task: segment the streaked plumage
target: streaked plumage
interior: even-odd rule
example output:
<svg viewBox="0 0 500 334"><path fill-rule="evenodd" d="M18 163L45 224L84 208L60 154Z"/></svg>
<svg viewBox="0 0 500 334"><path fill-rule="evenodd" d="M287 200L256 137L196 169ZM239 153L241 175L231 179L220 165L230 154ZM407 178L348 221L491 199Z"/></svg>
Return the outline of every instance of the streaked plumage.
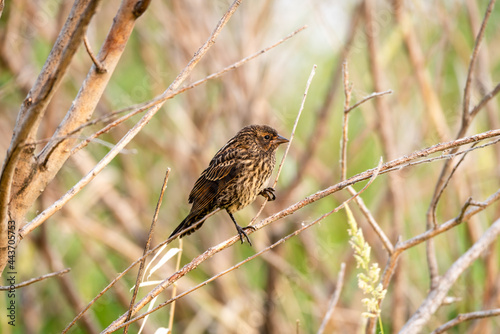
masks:
<svg viewBox="0 0 500 334"><path fill-rule="evenodd" d="M233 221L241 239L243 243L243 235L251 245L251 243L246 233L236 222L232 214L253 202L259 194L270 200L275 200L274 189L264 187L272 173L276 162L275 153L279 145L289 140L279 135L275 129L265 125L250 125L242 129L217 152L196 182L189 196L189 201L192 205L191 211L187 216L172 233L170 237L187 229L213 211L218 208L226 210ZM202 223L194 228L181 234L180 237L190 234L200 228Z"/></svg>

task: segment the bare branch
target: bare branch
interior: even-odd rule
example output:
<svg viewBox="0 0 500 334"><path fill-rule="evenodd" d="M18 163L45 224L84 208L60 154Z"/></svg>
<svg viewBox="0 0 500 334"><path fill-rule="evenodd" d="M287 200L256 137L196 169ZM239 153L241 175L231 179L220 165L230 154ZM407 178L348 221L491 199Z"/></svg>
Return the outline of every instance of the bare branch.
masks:
<svg viewBox="0 0 500 334"><path fill-rule="evenodd" d="M130 113L118 119L107 125L87 138L72 149L72 154L73 154L86 146L93 140L99 136L109 131L113 128L134 116L146 110L155 105L166 101L178 95L196 87L210 80L218 78L230 71L238 68L250 61L278 46L291 38L300 32L307 28L307 26L303 26L271 45L242 59L223 69L195 82L169 93L165 92L149 101L112 112L96 119L85 123L73 131L77 132L84 128L110 119L124 112L131 111Z"/></svg>
<svg viewBox="0 0 500 334"><path fill-rule="evenodd" d="M473 118L469 112L470 96L470 86L472 78L472 72L475 62L481 41L483 37L486 24L490 15L494 0L491 0L489 4L482 23L481 28L475 40L475 44L469 64L469 68L464 90L464 94L461 126L456 137L459 138L465 135ZM428 228L437 226L436 217L436 211L441 195L448 184L450 179L453 174L455 169L450 172L451 160L445 162L437 181L434 193L426 215L426 223ZM434 246L434 242L431 238L427 244L426 255L428 260L428 264L431 284L431 290L435 287L439 278L439 274L437 266L437 260ZM474 116L478 113L476 110ZM456 152L453 149L451 153Z"/></svg>
<svg viewBox="0 0 500 334"><path fill-rule="evenodd" d="M479 51L479 47L481 43L484 36L485 28L494 6L496 0L490 0L486 11L479 31L476 37L474 46L472 54L470 59L468 71L464 91L462 117L462 124L468 124L471 119L471 112L469 111L470 103L470 95L472 78L472 74L476 59Z"/></svg>
<svg viewBox="0 0 500 334"><path fill-rule="evenodd" d="M303 96L300 108L295 119L294 126L293 126L289 141L287 145L283 156L278 169L275 179L273 183L272 188L276 187L279 177L281 173L282 167L287 156L293 140L295 133L296 128L298 124L302 111L304 107L310 85L314 76L317 65L313 65L313 67L310 73ZM250 221L249 226L252 226L263 210L268 200L266 197L259 210L252 220Z"/></svg>
<svg viewBox="0 0 500 334"><path fill-rule="evenodd" d="M389 239L375 219L369 210L366 206L361 196L355 198L356 203L367 220L369 224L373 229L381 241L388 253L391 254L394 252L394 247ZM348 186L347 189L352 196L356 192L352 186Z"/></svg>
<svg viewBox="0 0 500 334"><path fill-rule="evenodd" d="M367 101L376 97L382 96L384 95L391 94L394 92L391 90L385 90L387 91L378 92L374 92L371 94L365 97L361 100L350 107L346 110L343 112L350 112L351 110L356 108Z"/></svg>
<svg viewBox="0 0 500 334"><path fill-rule="evenodd" d="M317 334L322 334L332 315L338 301L341 293L344 280L345 268L345 263L341 263L340 269L337 280L337 284L334 292L329 303L327 311L320 327L318 330Z"/></svg>
<svg viewBox="0 0 500 334"><path fill-rule="evenodd" d="M467 313L459 314L455 319L451 320L434 330L431 334L438 334L443 333L455 326L463 322L478 319L490 317L499 316L500 314L500 309L492 309L490 310L486 310Z"/></svg>
<svg viewBox="0 0 500 334"><path fill-rule="evenodd" d="M103 65L95 56L91 48L88 40L87 35L84 35L83 39L86 50L95 66L98 73L106 73L107 71L105 67Z"/></svg>
<svg viewBox="0 0 500 334"><path fill-rule="evenodd" d="M343 65L343 74L344 78L343 82L344 86L344 91L345 99L344 104L342 141L341 142L341 155L340 159L341 175L341 180L344 181L347 177L347 152L348 132L348 128L349 108L352 90L352 85L353 84L349 85L348 70L348 65L347 60L344 60Z"/></svg>
<svg viewBox="0 0 500 334"><path fill-rule="evenodd" d="M421 234L411 238L403 242L399 241L396 245L393 253L390 257L386 265L386 267L382 276L382 281L384 288L387 288L398 259L403 251L415 246L451 229L478 213L482 211L487 207L500 199L500 190L491 195L483 202L468 210L456 217L440 225L436 228L432 228Z"/></svg>
<svg viewBox="0 0 500 334"><path fill-rule="evenodd" d="M493 90L486 94L482 99L470 112L470 117L475 117L480 110L494 97L500 92L500 83L498 83L493 89Z"/></svg>
<svg viewBox="0 0 500 334"><path fill-rule="evenodd" d="M72 269L68 268L67 268L62 270L55 272L43 275L36 278L33 278L23 282L16 284L13 286L0 286L0 291L7 291L11 289L12 288L16 289L24 287L40 281L44 280L48 278L54 277L66 274L67 273Z"/></svg>
<svg viewBox="0 0 500 334"><path fill-rule="evenodd" d="M344 181L347 176L347 153L348 131L348 120L350 111L372 98L390 93L393 91L391 90L379 93L375 92L364 98L353 106L350 108L350 103L352 88L352 84L349 84L348 73L348 65L346 59L343 64L344 82L344 93L345 97L343 119L343 132L341 144L341 156L340 160L341 170L341 180ZM370 224L381 240L387 250L391 254L393 251L393 246L383 231L377 223L365 205L361 197L356 197L355 201L358 205ZM352 186L346 187L352 196L356 193Z"/></svg>
<svg viewBox="0 0 500 334"><path fill-rule="evenodd" d="M129 311L129 315L135 302L137 295L140 283L141 278L143 275L145 264L145 260L146 260L145 256L150 249L151 241L156 223L158 219L159 212L163 199L164 194L167 187L167 184L170 172L170 168L167 168L163 184L161 189L159 198L156 207L147 240L146 244L144 248L143 256L140 262L139 269L137 275L136 282L134 288L132 297L130 301ZM124 327L124 334L128 333L128 327ZM131 318L127 318L128 321Z"/></svg>
<svg viewBox="0 0 500 334"><path fill-rule="evenodd" d="M419 333L423 327L441 304L446 296L449 290L462 273L476 260L489 245L495 241L500 233L500 219L497 219L491 226L475 244L456 261L448 270L439 281L435 289L430 292L419 308L400 331L401 334L406 334Z"/></svg>
<svg viewBox="0 0 500 334"><path fill-rule="evenodd" d="M277 175L274 182L272 187L274 188L277 184L278 180L280 174L286 157L289 151L298 123L299 120L304 107L308 92L310 86L313 78L314 77L317 66L318 65L313 65L311 72L307 81L306 86L301 104L297 115L294 124L290 138L281 162L278 168Z"/></svg>
<svg viewBox="0 0 500 334"><path fill-rule="evenodd" d="M174 300L170 309L169 316L169 323L168 328L172 329L174 320L176 302ZM182 255L183 244L182 239L179 239L179 247L181 251L178 252L176 264L175 269L177 272L180 268L181 259ZM175 298L177 293L177 284L174 284L171 295L171 299Z"/></svg>
<svg viewBox="0 0 500 334"><path fill-rule="evenodd" d="M328 120L333 113L331 111L335 95L339 87L343 70L342 63L352 49L355 42L355 38L361 19L361 15L363 7L363 3L359 3L354 10L354 13L349 25L346 41L342 48L338 63L332 71L329 80L329 87L323 102L317 111L318 115L308 137L305 149L298 162L297 172L294 178L289 184L286 189L284 202L289 198L302 182L305 174L311 165L322 140L329 131Z"/></svg>
<svg viewBox="0 0 500 334"><path fill-rule="evenodd" d="M484 210L488 206L500 199L500 189L479 205L475 205L473 209L466 210L464 214L460 214L459 216L439 225L436 229L429 230L402 243L395 248L399 251L405 250L448 230L468 219L479 212Z"/></svg>

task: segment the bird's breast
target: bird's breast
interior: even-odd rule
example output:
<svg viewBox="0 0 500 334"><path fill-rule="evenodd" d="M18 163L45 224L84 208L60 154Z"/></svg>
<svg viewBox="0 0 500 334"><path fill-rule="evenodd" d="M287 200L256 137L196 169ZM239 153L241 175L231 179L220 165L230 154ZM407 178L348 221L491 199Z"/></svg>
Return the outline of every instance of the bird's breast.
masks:
<svg viewBox="0 0 500 334"><path fill-rule="evenodd" d="M265 186L274 169L275 160L274 156L258 156L245 159L240 161L237 167L238 171L236 175L227 186L219 198L219 207L224 208L230 212L234 212L240 210L254 201Z"/></svg>

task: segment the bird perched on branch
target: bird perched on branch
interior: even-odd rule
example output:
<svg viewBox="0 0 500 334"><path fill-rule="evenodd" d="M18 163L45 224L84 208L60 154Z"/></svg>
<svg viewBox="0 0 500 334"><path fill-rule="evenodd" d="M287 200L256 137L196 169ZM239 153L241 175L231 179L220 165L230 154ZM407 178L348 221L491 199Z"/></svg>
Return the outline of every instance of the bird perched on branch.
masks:
<svg viewBox="0 0 500 334"><path fill-rule="evenodd" d="M190 234L201 227L201 223L190 229L190 227L218 208L226 210L237 229L242 244L244 236L251 246L251 242L244 229L249 228L255 229L251 226L243 228L235 221L233 213L252 203L259 194L271 201L275 200L274 188L269 187L265 188L266 183L271 175L276 161L275 153L279 145L289 141L285 138L279 135L276 130L266 125L251 125L243 128L217 152L196 182L189 196L189 201L192 205L191 211L187 216L172 233L171 237L187 229L180 237Z"/></svg>

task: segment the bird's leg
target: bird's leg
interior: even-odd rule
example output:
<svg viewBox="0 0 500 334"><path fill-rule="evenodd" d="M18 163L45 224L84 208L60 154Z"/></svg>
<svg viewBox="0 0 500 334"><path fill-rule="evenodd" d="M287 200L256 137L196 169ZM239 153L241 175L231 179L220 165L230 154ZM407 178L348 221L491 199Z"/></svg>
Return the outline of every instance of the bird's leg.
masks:
<svg viewBox="0 0 500 334"><path fill-rule="evenodd" d="M242 245L244 241L243 239L243 235L245 237L250 246L252 246L252 244L248 236L244 230L248 228L251 229L255 230L255 227L251 226L246 226L248 227L243 228L240 226L239 226L234 217L232 214L233 213L228 212L228 213L232 220L236 228L240 238Z"/></svg>
<svg viewBox="0 0 500 334"><path fill-rule="evenodd" d="M273 201L276 199L276 195L273 193L275 192L274 188L270 187L268 187L264 189L258 194L264 197L269 201Z"/></svg>

